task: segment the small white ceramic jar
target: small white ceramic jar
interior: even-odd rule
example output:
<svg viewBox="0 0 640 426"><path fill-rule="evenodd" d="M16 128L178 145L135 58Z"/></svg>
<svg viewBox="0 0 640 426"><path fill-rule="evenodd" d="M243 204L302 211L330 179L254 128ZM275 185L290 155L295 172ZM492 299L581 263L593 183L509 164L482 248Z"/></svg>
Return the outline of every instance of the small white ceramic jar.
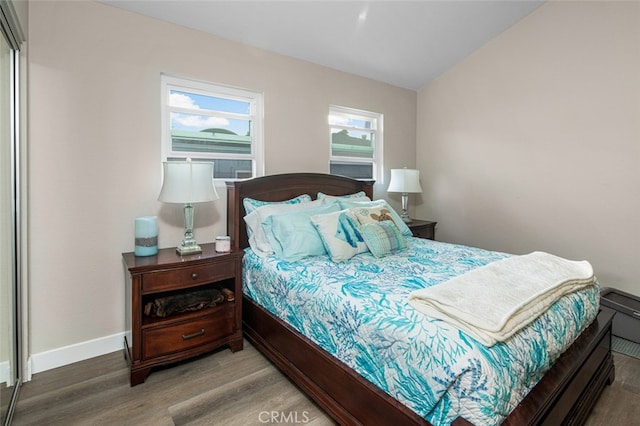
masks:
<svg viewBox="0 0 640 426"><path fill-rule="evenodd" d="M215 240L215 251L218 252L229 252L231 249L230 241L230 237L228 236L217 236Z"/></svg>

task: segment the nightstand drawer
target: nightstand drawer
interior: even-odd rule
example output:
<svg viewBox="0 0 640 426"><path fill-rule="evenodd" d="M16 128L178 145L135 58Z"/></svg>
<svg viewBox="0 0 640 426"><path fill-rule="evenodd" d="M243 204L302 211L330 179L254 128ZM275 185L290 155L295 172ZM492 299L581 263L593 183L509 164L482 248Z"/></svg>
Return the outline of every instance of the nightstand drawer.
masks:
<svg viewBox="0 0 640 426"><path fill-rule="evenodd" d="M412 230L414 236L420 238L433 240L434 238L434 228L432 227L423 227L416 229Z"/></svg>
<svg viewBox="0 0 640 426"><path fill-rule="evenodd" d="M209 343L234 332L234 304L229 303L216 308L214 313L203 317L172 325L155 327L143 331L143 358L146 359L182 351L194 347Z"/></svg>
<svg viewBox="0 0 640 426"><path fill-rule="evenodd" d="M124 264L129 274L126 284L126 311L125 324L131 331L130 339L125 338L125 355L129 363L131 387L143 383L153 368L200 355L225 345L235 352L243 349L242 321L242 291L241 266L243 252L238 250L222 253L216 252L214 243L201 244L202 253L180 257L175 248L164 248L159 250L157 255L146 257L135 256L135 252L123 253ZM148 304L160 298L178 296L172 301L177 303L183 298L189 306L197 307L197 298L189 297L194 291L210 289L229 289L236 295L235 300L227 300L215 306L181 312L166 316L156 316L144 314Z"/></svg>
<svg viewBox="0 0 640 426"><path fill-rule="evenodd" d="M235 276L235 262L220 262L214 264L185 268L156 272L144 275L142 281L142 289L143 293L155 292L167 290L174 290L179 288L227 279Z"/></svg>
<svg viewBox="0 0 640 426"><path fill-rule="evenodd" d="M412 233L414 237L433 240L435 239L435 226L437 222L414 219L412 222L407 224Z"/></svg>

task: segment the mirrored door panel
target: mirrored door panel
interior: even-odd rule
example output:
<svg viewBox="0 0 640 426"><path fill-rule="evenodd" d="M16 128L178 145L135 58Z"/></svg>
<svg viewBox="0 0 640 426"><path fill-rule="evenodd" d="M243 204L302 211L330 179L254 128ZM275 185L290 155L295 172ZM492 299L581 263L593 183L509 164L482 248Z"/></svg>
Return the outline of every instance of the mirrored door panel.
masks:
<svg viewBox="0 0 640 426"><path fill-rule="evenodd" d="M18 78L19 46L22 41L14 35L17 28L16 14L11 3L6 0L0 0L0 224L0 420L5 426L10 423L21 382L21 356L20 345L21 339L19 259L18 253L19 241L19 217L18 150L19 146L18 127L19 118L18 107Z"/></svg>
<svg viewBox="0 0 640 426"><path fill-rule="evenodd" d="M12 50L4 38L0 36L0 207L1 211L0 216L0 407L2 416L5 420L17 378L16 369L16 351L14 334L15 326L15 291L16 286L15 259L14 210L13 171L12 126L11 101L12 97L11 89Z"/></svg>

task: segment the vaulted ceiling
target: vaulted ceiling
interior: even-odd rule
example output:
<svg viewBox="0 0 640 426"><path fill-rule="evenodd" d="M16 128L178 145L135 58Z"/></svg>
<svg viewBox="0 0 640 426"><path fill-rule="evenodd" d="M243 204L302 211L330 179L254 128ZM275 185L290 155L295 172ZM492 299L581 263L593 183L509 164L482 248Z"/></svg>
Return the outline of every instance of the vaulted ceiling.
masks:
<svg viewBox="0 0 640 426"><path fill-rule="evenodd" d="M545 1L515 0L491 1L487 0L359 1L308 1L303 0L273 1L160 0L156 1L132 0L99 0L103 3L141 14L213 34L220 37L409 89L417 90L491 40L540 6Z"/></svg>

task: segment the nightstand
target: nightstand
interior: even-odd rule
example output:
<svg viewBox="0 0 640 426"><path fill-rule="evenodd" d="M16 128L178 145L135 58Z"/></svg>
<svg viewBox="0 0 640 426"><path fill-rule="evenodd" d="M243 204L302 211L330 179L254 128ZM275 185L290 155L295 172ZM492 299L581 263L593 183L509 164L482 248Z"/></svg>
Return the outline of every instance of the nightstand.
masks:
<svg viewBox="0 0 640 426"><path fill-rule="evenodd" d="M434 240L435 238L435 226L438 222L421 220L417 219L413 219L411 223L407 223L407 225L412 232L415 237Z"/></svg>
<svg viewBox="0 0 640 426"><path fill-rule="evenodd" d="M161 249L156 256L136 257L133 252L123 254L126 279L126 328L131 331L129 338L125 337L125 356L130 366L130 385L134 386L145 381L152 368L182 360L205 353L227 344L233 352L241 350L243 346L242 327L242 294L241 285L242 251L215 253L215 244L200 244L204 252L180 257L174 248ZM215 289L226 292L226 298L214 306L160 317L145 314L145 306L158 298L169 296L185 296L198 290Z"/></svg>

